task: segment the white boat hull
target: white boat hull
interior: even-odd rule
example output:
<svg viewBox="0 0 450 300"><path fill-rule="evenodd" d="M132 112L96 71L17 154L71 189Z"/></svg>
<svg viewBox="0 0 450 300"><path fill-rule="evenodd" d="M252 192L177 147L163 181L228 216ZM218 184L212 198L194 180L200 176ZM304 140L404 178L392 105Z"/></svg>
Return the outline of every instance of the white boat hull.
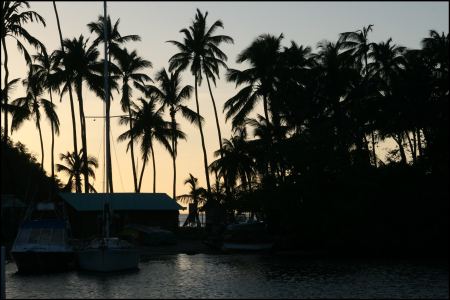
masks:
<svg viewBox="0 0 450 300"><path fill-rule="evenodd" d="M127 270L138 269L139 259L139 251L135 249L105 248L103 249L86 249L78 252L78 263L80 269L90 271L105 272L122 271Z"/></svg>

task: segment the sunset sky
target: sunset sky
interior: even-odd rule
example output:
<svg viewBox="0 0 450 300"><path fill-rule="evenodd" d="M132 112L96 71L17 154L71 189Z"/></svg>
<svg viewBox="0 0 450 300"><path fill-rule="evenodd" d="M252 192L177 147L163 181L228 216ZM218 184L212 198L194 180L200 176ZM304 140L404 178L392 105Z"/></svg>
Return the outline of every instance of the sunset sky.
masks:
<svg viewBox="0 0 450 300"><path fill-rule="evenodd" d="M411 48L419 48L421 39L427 36L430 29L448 33L448 2L255 2L108 2L108 11L114 23L120 17L119 32L123 35L136 34L141 36L142 41L124 44L130 50L137 50L138 55L152 62L153 67L145 72L153 78L159 69L168 67L168 59L178 50L166 40L182 40L182 35L179 30L190 25L198 8L203 12L208 11L207 26L220 18L225 26L216 33L230 35L235 41L234 45L223 44L221 48L228 56L228 67L242 69L246 66L235 64L236 56L259 35L265 33L284 35L283 46L288 46L293 39L299 45L311 46L315 53L317 43L322 40L336 41L339 33L359 29L370 24L375 25L369 36L371 41L380 42L392 37L394 43ZM188 134L188 141L179 141L177 164L177 194L187 193L188 189L183 182L190 172L199 179L200 186L205 184L199 129L179 119L182 130ZM73 38L81 35L95 37L88 32L87 24L98 19L103 12L103 2L56 2L64 38ZM115 192L133 192L130 157L126 150L126 143L117 141L117 136L126 130L125 126L119 126L117 118L112 120L112 163ZM29 32L43 42L49 53L60 46L57 27L52 2L30 2L31 9L39 13L47 23L46 27L35 23L25 25ZM199 89L200 112L206 120L204 131L209 163L214 160L213 153L219 146L211 99L205 82ZM61 135L56 137L55 150L55 162L59 163L58 153L73 151L72 134L68 96L64 97L61 103L55 94L54 98L61 123ZM94 186L101 193L103 180L102 138L103 120L87 119L87 140L89 154L98 158L100 164ZM158 145L155 150L157 171L156 191L172 195L172 162L168 153ZM213 91L218 109L223 138L231 138L231 122L226 122L222 109L225 101L236 93L235 85L225 81L225 70L221 70L221 77ZM39 136L33 122L29 121L11 135L14 142L21 141L40 159ZM24 77L26 73L25 62L12 39L7 38L10 78ZM85 116L99 115L103 114L103 102L84 88ZM45 169L50 175L50 124L44 120L43 131L45 143ZM152 192L153 185L151 162L146 168L141 192ZM114 94L111 111L112 116L122 114L118 95ZM182 75L183 84L194 85L193 77L185 71ZM24 95L24 89L19 86L11 96L11 100ZM188 105L195 110L195 99L191 98ZM4 73L2 48L2 86ZM62 182L66 182L67 178L60 176ZM141 95L134 92L134 99ZM380 144L379 152L385 151ZM77 116L78 134L80 130ZM103 57L103 45L100 52ZM143 165L139 162L139 170ZM29 49L34 55L34 49Z"/></svg>

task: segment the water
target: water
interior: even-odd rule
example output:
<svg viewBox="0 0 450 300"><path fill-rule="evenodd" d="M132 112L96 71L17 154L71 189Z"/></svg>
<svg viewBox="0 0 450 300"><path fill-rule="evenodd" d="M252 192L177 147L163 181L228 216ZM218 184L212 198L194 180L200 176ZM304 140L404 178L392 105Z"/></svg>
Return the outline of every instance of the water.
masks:
<svg viewBox="0 0 450 300"><path fill-rule="evenodd" d="M181 228L184 224L184 223L188 216L188 214L181 214L180 212L179 217L179 225ZM205 221L205 216L204 212L200 212L199 215L200 220L202 224L203 226Z"/></svg>
<svg viewBox="0 0 450 300"><path fill-rule="evenodd" d="M59 274L33 275L17 275L15 263L9 263L6 268L6 298L445 298L449 299L448 261L436 261L432 262L414 261L319 259L291 258L265 255L208 255L204 254L192 255L182 254L159 256L140 263L140 270L134 272L103 275L75 271Z"/></svg>

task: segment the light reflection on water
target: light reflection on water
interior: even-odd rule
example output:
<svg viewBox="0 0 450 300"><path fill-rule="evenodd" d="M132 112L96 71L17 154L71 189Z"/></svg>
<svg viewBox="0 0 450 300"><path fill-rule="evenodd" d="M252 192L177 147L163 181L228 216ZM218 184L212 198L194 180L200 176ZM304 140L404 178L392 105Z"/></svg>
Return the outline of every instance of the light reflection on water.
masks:
<svg viewBox="0 0 450 300"><path fill-rule="evenodd" d="M190 255L181 254L154 257L140 263L140 270L132 272L103 275L76 271L57 274L33 275L23 276L16 273L16 267L12 262L6 266L7 275L6 294L7 298L191 298L445 298L449 298L448 261L432 262L423 262L376 260L308 259L253 255Z"/></svg>

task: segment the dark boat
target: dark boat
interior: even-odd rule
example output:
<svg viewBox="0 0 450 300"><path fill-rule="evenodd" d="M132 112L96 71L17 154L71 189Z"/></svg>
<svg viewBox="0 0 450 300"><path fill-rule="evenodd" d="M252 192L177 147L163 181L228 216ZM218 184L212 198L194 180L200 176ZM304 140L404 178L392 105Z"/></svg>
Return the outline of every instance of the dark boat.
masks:
<svg viewBox="0 0 450 300"><path fill-rule="evenodd" d="M66 220L58 216L54 203L38 203L29 217L22 222L12 248L11 254L16 264L19 273L54 272L72 270L75 266L75 255L72 247L68 241L68 224Z"/></svg>

